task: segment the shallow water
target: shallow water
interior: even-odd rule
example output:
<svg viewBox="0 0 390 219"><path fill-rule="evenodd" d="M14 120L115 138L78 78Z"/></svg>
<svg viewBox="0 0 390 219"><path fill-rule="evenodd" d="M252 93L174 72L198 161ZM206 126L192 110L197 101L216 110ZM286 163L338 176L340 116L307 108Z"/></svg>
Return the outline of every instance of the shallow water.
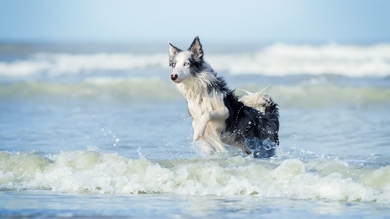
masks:
<svg viewBox="0 0 390 219"><path fill-rule="evenodd" d="M281 144L276 157L269 159L256 159L240 155L220 154L209 157L202 157L192 143L191 119L187 112L186 103L169 80L170 69L166 68L167 56L159 51L142 53L130 46L127 52L114 47L109 52L84 50L73 51L36 45L29 51L15 46L17 53L1 53L0 60L0 217L141 217L238 218L250 216L272 217L351 218L384 218L388 215L390 199L390 140L390 91L388 45L352 46L334 45L312 46L277 44L262 48L257 51L216 51L205 57L239 95L244 93L240 89L259 91L271 84L265 91L280 105L281 123L280 138ZM273 62L282 62L277 71L270 67ZM296 66L283 62L298 61ZM237 70L236 66L245 66Z"/></svg>
<svg viewBox="0 0 390 219"><path fill-rule="evenodd" d="M322 201L300 200L291 200L279 198L264 198L260 199L256 197L223 197L211 196L167 195L161 194L157 195L149 194L125 195L81 195L58 193L54 193L46 191L24 191L19 193L2 192L1 200L4 204L1 210L0 217L7 217L17 215L32 218L45 216L51 218L64 218L75 217L92 218L96 217L103 218L129 218L134 217L153 218L157 217L162 218L242 218L251 215L256 217L267 218L283 217L296 218L308 217L335 218L373 218L384 217L384 212L389 210L386 204L332 202Z"/></svg>

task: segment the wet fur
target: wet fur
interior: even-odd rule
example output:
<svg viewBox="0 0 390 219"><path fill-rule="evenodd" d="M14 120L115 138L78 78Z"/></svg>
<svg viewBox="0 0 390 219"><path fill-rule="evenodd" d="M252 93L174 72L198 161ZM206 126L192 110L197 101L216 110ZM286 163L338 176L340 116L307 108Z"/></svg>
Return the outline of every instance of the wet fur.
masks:
<svg viewBox="0 0 390 219"><path fill-rule="evenodd" d="M267 95L260 92L256 93L249 93L243 97L239 98L234 94L234 90L229 89L224 79L218 76L208 63L204 61L204 57L202 46L197 36L192 43L188 50L183 51L169 43L169 65L173 68L171 76L171 80L175 83L178 89L185 97L188 103L188 110L193 120L192 124L194 131L194 142L203 142L202 148L205 153L211 154L217 151L223 151L232 146L240 149L246 154L254 153L254 157L269 157L274 155L276 146L279 145L279 116L277 104Z"/></svg>

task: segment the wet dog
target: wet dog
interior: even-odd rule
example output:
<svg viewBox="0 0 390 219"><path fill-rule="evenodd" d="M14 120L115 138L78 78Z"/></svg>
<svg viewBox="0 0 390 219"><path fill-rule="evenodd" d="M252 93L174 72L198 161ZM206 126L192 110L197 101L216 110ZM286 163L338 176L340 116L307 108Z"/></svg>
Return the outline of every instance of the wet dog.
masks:
<svg viewBox="0 0 390 219"><path fill-rule="evenodd" d="M192 118L192 124L194 131L193 142L203 141L202 150L209 155L219 151L225 151L230 147L240 148L244 154L249 154L253 153L254 157L263 158L274 156L276 147L279 145L279 118L278 105L267 95L261 92L251 93L249 92L240 98L234 94L234 90L229 89L225 81L222 77L218 77L217 74L204 59L204 53L198 36L193 41L188 50L182 50L169 43L169 66L173 69L170 77L177 87L187 100L188 104L188 111Z"/></svg>

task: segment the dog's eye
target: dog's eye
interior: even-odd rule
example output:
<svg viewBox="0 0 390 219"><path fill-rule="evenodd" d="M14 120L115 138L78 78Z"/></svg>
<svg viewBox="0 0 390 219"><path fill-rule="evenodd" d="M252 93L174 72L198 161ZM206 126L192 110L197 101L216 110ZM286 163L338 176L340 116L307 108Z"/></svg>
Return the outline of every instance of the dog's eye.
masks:
<svg viewBox="0 0 390 219"><path fill-rule="evenodd" d="M184 65L185 66L189 66L191 64L189 62L185 62Z"/></svg>
<svg viewBox="0 0 390 219"><path fill-rule="evenodd" d="M175 68L176 64L177 63L171 63L172 68Z"/></svg>

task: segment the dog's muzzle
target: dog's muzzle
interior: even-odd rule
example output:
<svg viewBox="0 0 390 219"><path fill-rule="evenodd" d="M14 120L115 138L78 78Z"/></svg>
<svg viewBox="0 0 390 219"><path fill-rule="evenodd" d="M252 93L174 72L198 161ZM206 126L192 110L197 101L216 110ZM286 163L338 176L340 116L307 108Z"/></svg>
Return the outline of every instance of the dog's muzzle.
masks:
<svg viewBox="0 0 390 219"><path fill-rule="evenodd" d="M178 75L176 74L171 74L170 77L172 81L175 81L178 77Z"/></svg>

